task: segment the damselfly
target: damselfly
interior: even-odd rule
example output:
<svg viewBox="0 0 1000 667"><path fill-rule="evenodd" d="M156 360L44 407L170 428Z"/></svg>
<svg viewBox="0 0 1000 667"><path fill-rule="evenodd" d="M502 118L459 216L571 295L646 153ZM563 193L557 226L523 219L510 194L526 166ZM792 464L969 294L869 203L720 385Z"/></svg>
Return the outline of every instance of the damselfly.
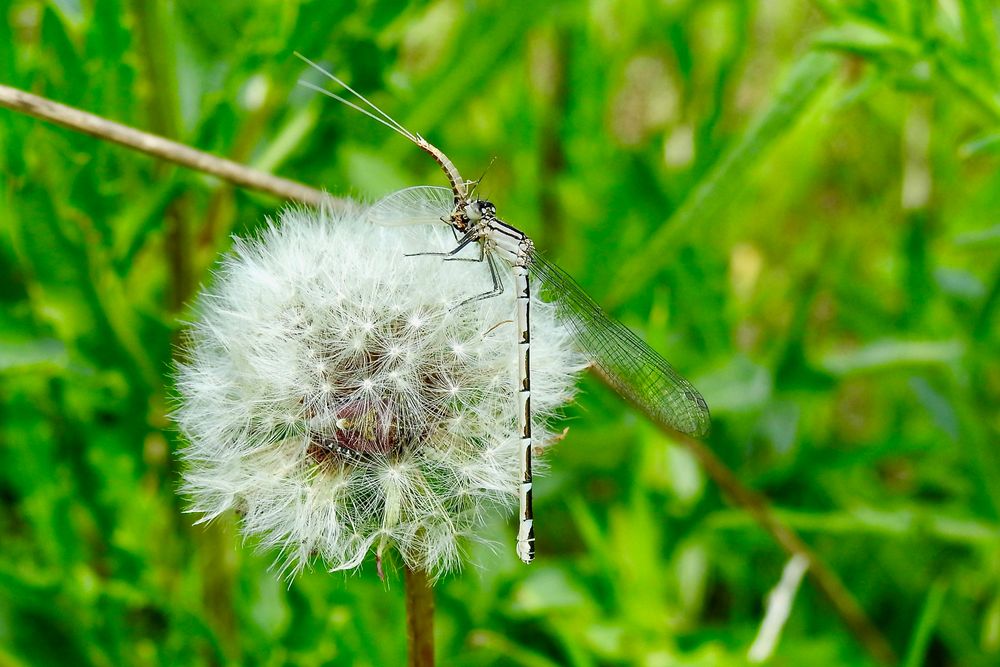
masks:
<svg viewBox="0 0 1000 667"><path fill-rule="evenodd" d="M539 281L543 295L555 302L558 316L569 328L579 346L597 370L615 390L678 431L691 435L701 435L708 431L710 416L707 404L693 385L678 374L671 365L625 326L609 316L568 275L538 252L526 234L498 218L494 204L476 197L449 158L419 135L411 132L340 79L303 56L296 54L312 67L356 97L360 105L306 81L301 84L341 102L392 129L429 154L443 170L450 187L415 186L392 193L374 204L368 215L373 223L389 225L447 222L456 232L457 246L448 253L433 253L448 259L461 259L458 253L471 244L478 244L479 256L475 261L486 262L494 287L486 293L470 297L469 301L497 296L505 289L499 265L509 265L513 273L517 304L516 323L518 351L518 418L521 437L520 522L517 540L517 555L527 564L535 557L532 503L532 447L530 393L530 300L529 277Z"/></svg>

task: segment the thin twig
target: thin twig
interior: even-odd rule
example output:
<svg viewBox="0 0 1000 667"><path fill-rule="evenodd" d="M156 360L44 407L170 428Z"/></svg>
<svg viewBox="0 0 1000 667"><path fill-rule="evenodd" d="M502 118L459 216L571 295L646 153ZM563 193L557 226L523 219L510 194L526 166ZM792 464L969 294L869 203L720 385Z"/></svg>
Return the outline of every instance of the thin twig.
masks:
<svg viewBox="0 0 1000 667"><path fill-rule="evenodd" d="M409 658L408 663L410 667L434 667L433 619L434 615L434 591L425 571L412 569L405 567L404 572Z"/></svg>
<svg viewBox="0 0 1000 667"><path fill-rule="evenodd" d="M211 174L236 185L269 194L284 199L292 199L312 205L339 203L322 191L239 164L155 135L144 132L9 86L0 85L0 106L31 115L98 138L113 142L152 156L205 173Z"/></svg>
<svg viewBox="0 0 1000 667"><path fill-rule="evenodd" d="M674 431L668 426L657 421L653 415L646 414L658 427L685 445L700 462L709 475L733 503L743 508L779 545L790 556L799 555L807 561L809 577L857 639L874 658L886 665L896 664L898 660L894 650L879 629L872 623L858 603L839 578L813 550L807 546L794 530L777 518L765 498L742 484L731 470L702 442Z"/></svg>
<svg viewBox="0 0 1000 667"><path fill-rule="evenodd" d="M345 201L333 199L321 191L296 182L272 176L217 157L12 88L0 85L0 105L60 124L96 137L106 139L193 169L213 174L240 186L265 192L283 198L313 205L323 202L343 205ZM702 442L677 432L651 414L643 412L659 429L688 448L734 504L743 508L778 544L789 556L799 555L807 560L810 579L828 600L835 612L869 653L883 664L896 664L897 657L885 637L867 616L836 574L802 540L794 530L779 519L762 496L743 485L732 471ZM416 594L423 590L416 582L421 578L426 589L426 575L407 570L407 604L433 604L432 597L411 599L411 591ZM431 614L422 614L420 618L410 615L410 622L424 621L431 624ZM433 646L428 627L425 637L432 656Z"/></svg>

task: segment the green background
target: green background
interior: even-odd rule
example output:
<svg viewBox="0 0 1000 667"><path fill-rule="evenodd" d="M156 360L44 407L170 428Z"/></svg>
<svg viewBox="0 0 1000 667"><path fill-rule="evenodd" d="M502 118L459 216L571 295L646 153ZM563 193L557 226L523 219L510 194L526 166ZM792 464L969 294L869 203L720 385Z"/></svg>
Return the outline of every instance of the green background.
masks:
<svg viewBox="0 0 1000 667"><path fill-rule="evenodd" d="M777 510L841 577L907 665L996 665L1000 659L1000 365L997 354L1000 289L1000 8L987 0L567 2L299 2L216 0L1 0L0 81L346 196L375 197L402 186L443 182L433 162L398 135L294 83L305 72L293 49L326 64L408 126L444 148L468 178L488 170L482 191L597 298L659 350L703 391L714 413L708 444ZM178 436L169 424L172 349L194 293L234 234L249 233L283 203L8 111L0 112L0 665L399 665L406 653L401 576L380 583L370 560L356 577L313 570L288 585L268 569L275 556L241 545L233 517L195 528L178 497ZM535 483L539 560L526 568L513 557L511 517L497 517L483 532L498 548L473 548L468 568L438 585L437 643L441 665L742 665L787 557L745 513L731 506L689 456L589 377L546 474ZM808 581L802 584L772 665L871 664L871 660Z"/></svg>

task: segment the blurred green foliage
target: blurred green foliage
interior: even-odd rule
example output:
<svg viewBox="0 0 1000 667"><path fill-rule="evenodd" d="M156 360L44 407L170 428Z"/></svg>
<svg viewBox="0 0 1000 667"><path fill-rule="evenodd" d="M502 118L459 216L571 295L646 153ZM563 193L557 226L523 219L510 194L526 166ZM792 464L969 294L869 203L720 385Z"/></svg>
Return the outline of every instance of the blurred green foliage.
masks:
<svg viewBox="0 0 1000 667"><path fill-rule="evenodd" d="M874 0L533 3L237 0L3 0L0 24L0 81L341 194L372 198L401 186L442 181L434 163L402 139L358 114L294 85L305 69L293 49L329 66L411 128L445 149L467 176L477 176L496 157L482 186L506 219L517 225L703 389L716 419L709 443L747 483L762 492L844 580L908 665L996 665L1000 659L1000 326L1000 31L1000 7L989 0ZM370 562L357 577L311 572L287 586L268 569L273 557L240 546L234 519L194 528L178 497L177 435L168 424L172 348L194 291L234 233L249 233L282 203L11 112L0 111L0 659L2 665L399 665L406 656L400 577L380 583ZM589 379L547 473L536 485L540 559L528 569L514 559L509 518L498 517L487 532L499 548L471 550L471 567L438 586L438 655L446 665L742 665L786 557L745 514L730 507L691 459ZM799 592L774 665L870 664L870 659L807 582Z"/></svg>

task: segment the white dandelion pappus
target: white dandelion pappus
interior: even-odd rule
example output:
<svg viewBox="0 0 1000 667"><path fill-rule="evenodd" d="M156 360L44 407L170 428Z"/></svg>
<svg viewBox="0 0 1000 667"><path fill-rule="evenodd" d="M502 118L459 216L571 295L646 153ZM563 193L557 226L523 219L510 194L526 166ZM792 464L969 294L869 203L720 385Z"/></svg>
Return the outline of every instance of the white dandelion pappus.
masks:
<svg viewBox="0 0 1000 667"><path fill-rule="evenodd" d="M256 239L238 240L215 274L214 284L199 296L197 321L190 328L189 360L178 364L177 383L180 399L174 418L188 442L182 453L186 463L184 491L204 522L234 508L242 515L242 533L258 538L261 548L277 548L290 575L318 556L333 570L359 567L368 552L395 547L408 565L438 575L459 565L462 538L473 538L491 507L508 506L516 498L520 440L515 393L517 348L512 331L513 295L454 307L467 298L469 286L490 285L477 264L425 262L404 256L412 247L449 249L454 240L447 228L417 225L395 230L366 223L366 208L341 213L289 208ZM535 410L544 420L569 399L584 361L571 347L569 332L557 320L553 308L537 301L534 326L545 334L533 373L537 380ZM537 443L551 439L551 433L539 430Z"/></svg>
<svg viewBox="0 0 1000 667"><path fill-rule="evenodd" d="M444 222L455 230L456 245L448 252L418 254L442 256L446 261L468 260L458 255L467 246L474 243L479 249L478 263L487 263L493 289L466 299L466 303L497 297L505 291L498 264L508 265L513 274L517 305L519 423L521 432L521 470L520 523L517 540L517 552L523 563L533 562L535 546L532 503L532 383L534 376L530 361L534 327L529 321L531 309L529 274L555 302L559 319L572 331L575 342L597 371L621 394L679 431L691 435L703 435L709 430L710 416L707 403L691 383L679 375L669 363L621 323L608 316L567 274L536 251L533 242L521 231L497 217L494 203L474 197L475 182L465 182L449 157L418 134L414 134L336 76L297 52L297 57L356 97L367 109L310 82L300 81L302 85L339 101L393 130L427 152L442 169L451 187L417 186L391 193L373 206L369 216L374 223L389 225Z"/></svg>

